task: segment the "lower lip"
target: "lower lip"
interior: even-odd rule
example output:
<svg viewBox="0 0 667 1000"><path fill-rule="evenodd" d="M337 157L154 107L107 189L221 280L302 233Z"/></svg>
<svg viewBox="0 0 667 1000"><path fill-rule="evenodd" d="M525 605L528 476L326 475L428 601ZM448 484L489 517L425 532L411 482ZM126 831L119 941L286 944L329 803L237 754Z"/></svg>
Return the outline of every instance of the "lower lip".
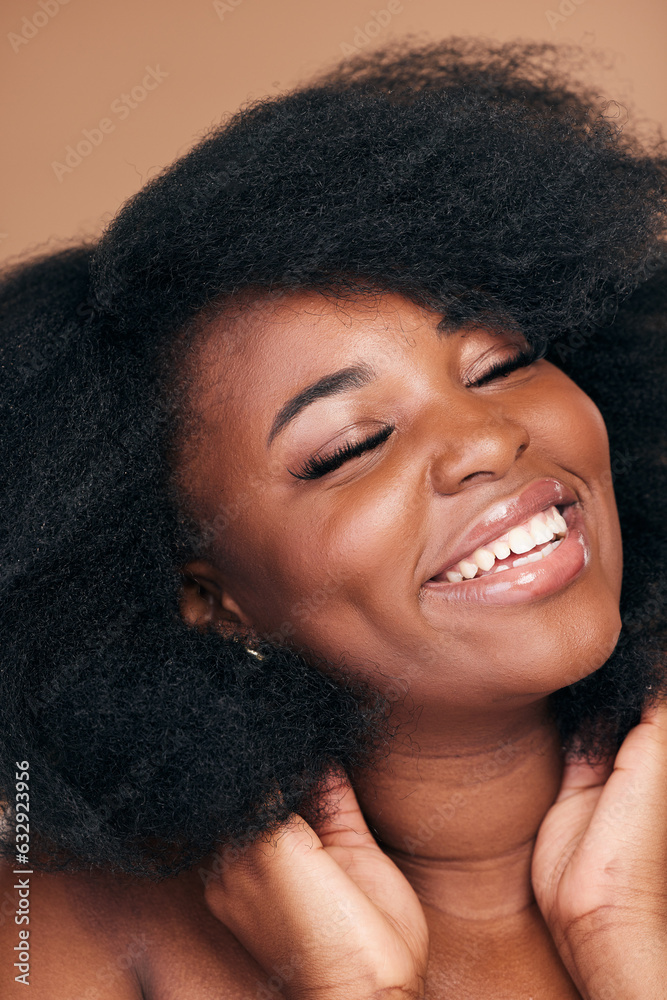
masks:
<svg viewBox="0 0 667 1000"><path fill-rule="evenodd" d="M547 556L538 562L527 563L515 568L456 583L428 581L422 587L423 594L458 602L476 602L494 605L508 605L531 602L556 593L574 581L588 564L590 557L590 549L579 506L569 506L563 513L568 526L567 532L560 544Z"/></svg>

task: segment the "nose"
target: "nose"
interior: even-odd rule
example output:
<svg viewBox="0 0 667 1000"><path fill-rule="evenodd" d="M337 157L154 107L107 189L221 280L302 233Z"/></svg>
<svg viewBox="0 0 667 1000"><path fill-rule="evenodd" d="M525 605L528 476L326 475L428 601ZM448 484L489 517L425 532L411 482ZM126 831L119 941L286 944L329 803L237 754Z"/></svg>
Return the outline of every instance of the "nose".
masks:
<svg viewBox="0 0 667 1000"><path fill-rule="evenodd" d="M444 416L445 428L441 417L438 423L440 432L430 465L430 481L435 492L445 495L452 495L478 483L500 479L505 476L528 447L530 438L527 428L520 422L478 400L470 400L470 404L464 409L458 409L455 415L450 412Z"/></svg>

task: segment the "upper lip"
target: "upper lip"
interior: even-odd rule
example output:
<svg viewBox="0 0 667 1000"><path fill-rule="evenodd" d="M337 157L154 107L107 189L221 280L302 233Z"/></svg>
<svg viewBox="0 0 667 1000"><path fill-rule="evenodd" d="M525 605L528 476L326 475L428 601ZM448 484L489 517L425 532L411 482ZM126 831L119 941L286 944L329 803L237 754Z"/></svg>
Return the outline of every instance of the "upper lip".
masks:
<svg viewBox="0 0 667 1000"><path fill-rule="evenodd" d="M558 480L551 478L544 478L532 482L518 493L497 502L485 511L465 532L459 539L454 550L439 556L440 564L438 569L431 575L429 579L440 575L478 548L493 540L513 527L522 524L536 514L552 506L562 507L572 505L578 501L578 497L570 488Z"/></svg>

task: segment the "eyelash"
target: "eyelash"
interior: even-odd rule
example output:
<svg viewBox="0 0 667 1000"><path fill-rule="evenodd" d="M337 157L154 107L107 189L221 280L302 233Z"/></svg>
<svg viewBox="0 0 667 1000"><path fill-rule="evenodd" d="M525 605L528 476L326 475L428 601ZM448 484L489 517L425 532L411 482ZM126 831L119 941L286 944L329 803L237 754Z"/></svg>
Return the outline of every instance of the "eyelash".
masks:
<svg viewBox="0 0 667 1000"><path fill-rule="evenodd" d="M540 358L544 356L544 352L540 352L536 347L531 347L525 350L522 350L512 358L497 362L482 376L478 379L470 383L466 383L466 387L479 387L499 377L504 377L519 369L530 365Z"/></svg>
<svg viewBox="0 0 667 1000"><path fill-rule="evenodd" d="M323 458L312 456L302 465L298 473L290 471L294 478L308 480L318 478L341 466L344 462L376 447L387 439L395 429L395 424L385 426L371 436L355 444L346 443L334 451L330 456Z"/></svg>
<svg viewBox="0 0 667 1000"><path fill-rule="evenodd" d="M375 448L388 439L395 429L395 425L391 424L385 426L369 437L354 444L346 443L324 458L312 456L303 463L298 472L287 471L296 478L303 480L315 480L338 468L347 461ZM466 384L466 388L482 386L499 377L506 377L514 371L528 366L542 356L535 348L521 351L512 358L494 364L485 374L475 381Z"/></svg>

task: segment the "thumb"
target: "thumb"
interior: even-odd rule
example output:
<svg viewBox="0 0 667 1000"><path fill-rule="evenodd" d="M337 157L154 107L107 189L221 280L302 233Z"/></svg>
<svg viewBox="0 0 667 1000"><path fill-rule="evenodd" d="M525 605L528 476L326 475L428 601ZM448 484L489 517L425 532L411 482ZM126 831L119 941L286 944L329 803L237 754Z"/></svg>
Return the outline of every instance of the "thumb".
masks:
<svg viewBox="0 0 667 1000"><path fill-rule="evenodd" d="M325 817L321 822L314 822L313 826L324 848L334 848L377 847L377 844L363 816L355 793L347 776L337 777L329 781L318 799Z"/></svg>
<svg viewBox="0 0 667 1000"><path fill-rule="evenodd" d="M555 803L561 802L573 795L589 789L603 787L611 774L614 766L614 757L609 757L597 762L590 762L578 758L574 755L567 755L559 793Z"/></svg>

